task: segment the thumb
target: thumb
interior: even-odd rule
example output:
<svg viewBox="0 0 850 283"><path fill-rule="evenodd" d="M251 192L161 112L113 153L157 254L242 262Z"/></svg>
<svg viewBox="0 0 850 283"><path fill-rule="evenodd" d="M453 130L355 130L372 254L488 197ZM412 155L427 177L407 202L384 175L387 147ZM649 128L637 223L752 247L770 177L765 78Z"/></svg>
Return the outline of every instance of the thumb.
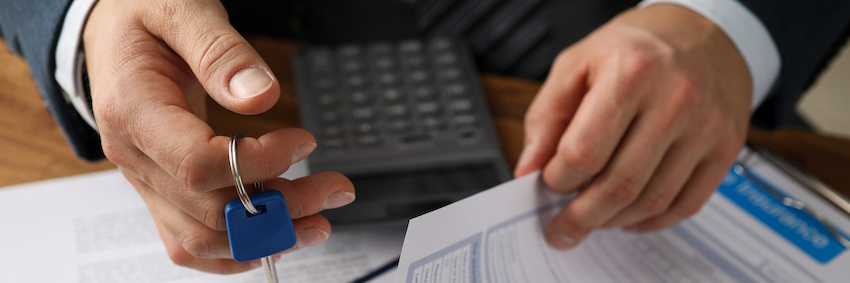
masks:
<svg viewBox="0 0 850 283"><path fill-rule="evenodd" d="M142 17L144 26L155 36L162 40L187 63L196 77L215 101L227 109L242 114L258 114L270 109L278 100L280 89L279 83L268 66L252 46L230 25L226 11L218 0L204 0L200 1L160 1L147 17Z"/></svg>

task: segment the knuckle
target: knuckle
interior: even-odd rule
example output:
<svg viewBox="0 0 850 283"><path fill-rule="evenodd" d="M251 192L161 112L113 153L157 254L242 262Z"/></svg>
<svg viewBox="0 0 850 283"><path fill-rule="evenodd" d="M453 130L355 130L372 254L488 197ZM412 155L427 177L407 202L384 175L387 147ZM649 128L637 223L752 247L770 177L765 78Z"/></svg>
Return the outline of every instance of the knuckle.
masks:
<svg viewBox="0 0 850 283"><path fill-rule="evenodd" d="M185 251L190 255L194 257L201 258L205 258L209 257L212 253L212 247L209 241L202 235L198 233L182 233L178 239Z"/></svg>
<svg viewBox="0 0 850 283"><path fill-rule="evenodd" d="M622 176L624 177L617 177L614 181L612 185L608 187L604 193L606 198L610 202L616 205L626 205L632 203L638 196L639 191L635 182L632 177Z"/></svg>
<svg viewBox="0 0 850 283"><path fill-rule="evenodd" d="M120 111L118 111L119 107L118 102L115 95L102 94L100 89L94 89L98 86L92 86L93 111L96 116L98 124L112 124L120 120L122 116Z"/></svg>
<svg viewBox="0 0 850 283"><path fill-rule="evenodd" d="M130 155L121 145L119 138L122 133L121 117L115 106L114 100L110 99L102 99L96 112L97 122L101 132L101 144L105 157L114 163L120 165L124 165L128 164ZM114 136L118 133L119 137Z"/></svg>
<svg viewBox="0 0 850 283"><path fill-rule="evenodd" d="M243 47L247 43L242 39L240 35L224 30L214 30L205 35L207 38L200 41L202 45L194 50L201 50L199 56L197 70L199 70L203 77L201 78L202 82L207 82L212 76L214 70L218 69L227 62L232 59L239 56L238 50Z"/></svg>
<svg viewBox="0 0 850 283"><path fill-rule="evenodd" d="M184 155L177 165L174 175L180 183L182 185L194 192L204 192L208 190L209 174L204 174L204 172L208 172L205 163L195 157L197 155L190 151L189 153Z"/></svg>
<svg viewBox="0 0 850 283"><path fill-rule="evenodd" d="M636 204L638 208L642 210L651 216L659 215L665 212L668 208L672 199L668 196L663 194L657 194L652 196L648 196L646 200L641 201Z"/></svg>
<svg viewBox="0 0 850 283"><path fill-rule="evenodd" d="M542 122L545 122L545 114L541 111L527 111L524 117L524 121L525 125L538 125ZM532 106L534 106L533 103Z"/></svg>
<svg viewBox="0 0 850 283"><path fill-rule="evenodd" d="M638 76L644 74L648 71L652 69L655 64L655 58L649 52L632 51L629 55L624 57L622 63L622 67L626 74L634 76Z"/></svg>
<svg viewBox="0 0 850 283"><path fill-rule="evenodd" d="M193 259L191 255L183 251L176 248L168 248L167 251L168 256L172 262L176 265L183 267L189 267L193 261Z"/></svg>
<svg viewBox="0 0 850 283"><path fill-rule="evenodd" d="M295 219L302 218L308 216L307 211L306 205L307 197L302 191L299 191L296 199L300 200L291 204L288 203L288 208L290 212L290 218Z"/></svg>
<svg viewBox="0 0 850 283"><path fill-rule="evenodd" d="M199 206L202 207L203 211L201 215L201 223L213 229L221 231L226 231L226 226L225 217L223 213L224 207L216 204L215 198L209 198Z"/></svg>
<svg viewBox="0 0 850 283"><path fill-rule="evenodd" d="M554 61L553 65L559 66L563 64L567 64L573 60L574 56L573 56L571 51L574 47L570 47L568 48L562 49L557 55Z"/></svg>
<svg viewBox="0 0 850 283"><path fill-rule="evenodd" d="M591 175L598 171L599 163L596 152L592 148L592 146L587 145L584 143L578 142L580 143L566 144L562 143L559 147L560 157L565 164L582 175Z"/></svg>
<svg viewBox="0 0 850 283"><path fill-rule="evenodd" d="M687 79L681 79L674 85L673 93L670 98L669 103L678 114L690 113L695 109L702 105L700 98L700 92L694 82Z"/></svg>
<svg viewBox="0 0 850 283"><path fill-rule="evenodd" d="M583 220L587 217L565 217L560 223L566 233L576 238L579 238L590 233L594 228Z"/></svg>
<svg viewBox="0 0 850 283"><path fill-rule="evenodd" d="M107 159L114 163L119 165L123 165L127 163L127 158L126 151L121 149L111 138L103 138L101 144L104 155Z"/></svg>
<svg viewBox="0 0 850 283"><path fill-rule="evenodd" d="M630 79L632 84L641 82L643 77L667 64L674 55L673 49L658 39L644 39L632 44L626 44L619 46L615 57L620 69Z"/></svg>
<svg viewBox="0 0 850 283"><path fill-rule="evenodd" d="M681 205L673 209L674 215L678 217L676 218L683 219L688 218L693 216L697 214L701 209L701 205L689 204L691 205Z"/></svg>

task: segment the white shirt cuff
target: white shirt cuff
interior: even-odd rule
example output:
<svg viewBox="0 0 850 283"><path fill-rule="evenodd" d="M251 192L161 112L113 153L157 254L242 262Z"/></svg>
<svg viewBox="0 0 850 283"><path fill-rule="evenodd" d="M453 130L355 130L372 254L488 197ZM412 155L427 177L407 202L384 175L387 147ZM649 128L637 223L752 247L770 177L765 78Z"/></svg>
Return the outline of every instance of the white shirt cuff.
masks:
<svg viewBox="0 0 850 283"><path fill-rule="evenodd" d="M56 69L54 76L64 93L66 100L71 103L86 122L94 129L98 130L91 107L88 101L87 96L83 88L82 74L84 67L84 53L80 46L83 28L90 12L97 0L74 0L66 14L60 35L57 45L55 57Z"/></svg>
<svg viewBox="0 0 850 283"><path fill-rule="evenodd" d="M758 18L739 2L734 0L644 0L639 4L639 8L658 3L669 3L681 5L698 13L715 23L730 39L741 54L750 71L753 85L752 112L756 109L767 96L777 77L781 66L781 61L778 50L768 31Z"/></svg>

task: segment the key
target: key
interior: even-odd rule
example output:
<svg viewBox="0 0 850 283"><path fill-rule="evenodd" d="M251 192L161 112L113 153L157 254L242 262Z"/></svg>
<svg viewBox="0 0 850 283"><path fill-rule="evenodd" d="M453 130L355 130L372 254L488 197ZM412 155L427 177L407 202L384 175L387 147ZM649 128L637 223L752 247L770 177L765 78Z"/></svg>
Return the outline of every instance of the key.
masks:
<svg viewBox="0 0 850 283"><path fill-rule="evenodd" d="M265 275L266 282L278 282L273 255L291 248L295 246L297 239L285 199L280 191L263 191L262 183L254 183L257 192L249 197L245 190L240 173L236 151L236 141L243 135L237 134L232 136L229 147L230 165L239 198L228 203L224 210L229 243L232 256L238 262L243 262L261 259Z"/></svg>
<svg viewBox="0 0 850 283"><path fill-rule="evenodd" d="M264 191L250 196L252 203L257 210L257 214L250 214L239 199L234 200L227 204L225 211L227 229L232 255L237 262L244 262L262 258L263 266L267 276L271 273L276 277L272 255L293 248L296 242L296 237L289 213L283 195L278 191ZM275 277L274 282L278 282Z"/></svg>

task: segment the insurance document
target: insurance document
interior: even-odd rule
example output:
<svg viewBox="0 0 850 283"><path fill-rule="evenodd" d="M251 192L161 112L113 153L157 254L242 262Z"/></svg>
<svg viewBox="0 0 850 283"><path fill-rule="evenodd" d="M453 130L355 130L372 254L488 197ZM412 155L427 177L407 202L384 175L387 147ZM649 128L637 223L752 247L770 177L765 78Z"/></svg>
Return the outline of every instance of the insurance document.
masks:
<svg viewBox="0 0 850 283"><path fill-rule="evenodd" d="M259 269L232 275L216 275L178 266L171 262L157 232L152 218L143 201L117 169L97 173L0 188L0 282L57 282L106 283L167 282L171 283L264 282L263 271ZM281 283L330 283L349 282L364 275L398 257L405 230L404 224L361 229L335 230L325 243L286 254L275 264Z"/></svg>
<svg viewBox="0 0 850 283"><path fill-rule="evenodd" d="M559 252L548 245L542 232L548 222L572 197L551 192L539 182L539 173L530 174L414 219L409 223L395 282L418 283L454 283L507 282L528 283L555 282L850 282L850 257L845 248L816 224L790 210L771 202L749 182L730 171L719 190L696 216L670 229L650 234L634 234L615 229L597 231L588 236L576 249ZM753 170L777 184L786 194L814 205L842 231L850 231L850 221L838 211L788 179L756 161Z"/></svg>

